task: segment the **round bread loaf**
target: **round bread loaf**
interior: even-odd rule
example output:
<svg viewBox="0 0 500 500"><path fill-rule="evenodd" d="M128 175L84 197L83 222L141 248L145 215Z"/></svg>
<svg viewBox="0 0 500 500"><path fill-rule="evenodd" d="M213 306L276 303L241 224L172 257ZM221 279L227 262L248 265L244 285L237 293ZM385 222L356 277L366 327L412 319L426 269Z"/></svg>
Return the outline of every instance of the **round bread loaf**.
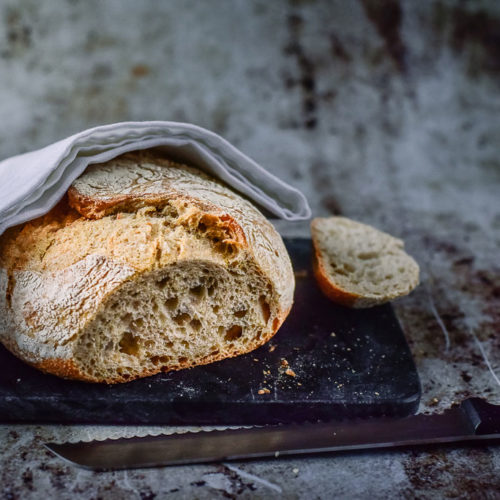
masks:
<svg viewBox="0 0 500 500"><path fill-rule="evenodd" d="M71 186L66 197L48 215L8 230L0 238L0 340L11 352L40 370L64 377L93 382L118 383L157 373L205 364L251 351L268 341L282 324L292 306L294 281L290 260L280 236L262 214L249 202L219 182L196 169L172 162L156 154L142 152L127 154L103 164L93 165Z"/></svg>

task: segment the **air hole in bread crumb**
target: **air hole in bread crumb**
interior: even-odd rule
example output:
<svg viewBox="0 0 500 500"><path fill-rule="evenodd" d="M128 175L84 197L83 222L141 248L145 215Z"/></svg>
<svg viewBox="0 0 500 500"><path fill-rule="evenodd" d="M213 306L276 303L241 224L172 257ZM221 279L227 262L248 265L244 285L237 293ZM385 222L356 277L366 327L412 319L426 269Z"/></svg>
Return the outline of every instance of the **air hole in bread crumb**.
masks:
<svg viewBox="0 0 500 500"><path fill-rule="evenodd" d="M205 290L204 286L200 285L190 289L190 294L194 297L200 299L204 296Z"/></svg>
<svg viewBox="0 0 500 500"><path fill-rule="evenodd" d="M361 260L365 260L374 259L377 257L377 253L375 252L363 252L361 253L360 253L356 256Z"/></svg>
<svg viewBox="0 0 500 500"><path fill-rule="evenodd" d="M173 297L168 299L165 301L165 306L170 310L174 310L177 308L179 301L177 297Z"/></svg>
<svg viewBox="0 0 500 500"><path fill-rule="evenodd" d="M157 281L157 285L160 290L164 290L168 284L169 280L169 278L168 277L164 277L163 279Z"/></svg>
<svg viewBox="0 0 500 500"><path fill-rule="evenodd" d="M203 233L205 233L207 230L207 225L202 222L201 221L198 225L198 232Z"/></svg>
<svg viewBox="0 0 500 500"><path fill-rule="evenodd" d="M133 356L137 356L139 349L139 337L134 336L131 332L125 331L123 334L121 339L119 343L120 348L120 352L129 355Z"/></svg>
<svg viewBox="0 0 500 500"><path fill-rule="evenodd" d="M237 311L233 314L238 318L243 318L247 313L248 312L247 309L244 309L242 310Z"/></svg>
<svg viewBox="0 0 500 500"><path fill-rule="evenodd" d="M200 321L198 319L194 319L190 322L190 325L195 331L199 331L202 325Z"/></svg>
<svg viewBox="0 0 500 500"><path fill-rule="evenodd" d="M144 320L142 318L138 318L132 322L132 326L139 329L143 327L144 325Z"/></svg>
<svg viewBox="0 0 500 500"><path fill-rule="evenodd" d="M238 249L236 245L229 244L225 244L225 253L230 256L237 255L238 251Z"/></svg>
<svg viewBox="0 0 500 500"><path fill-rule="evenodd" d="M161 364L168 363L168 360L169 362L171 358L168 356L154 356L150 358L150 361L156 366L161 363Z"/></svg>
<svg viewBox="0 0 500 500"><path fill-rule="evenodd" d="M270 316L270 307L267 301L266 300L265 296L259 296L259 301L264 322L266 324L268 323Z"/></svg>
<svg viewBox="0 0 500 500"><path fill-rule="evenodd" d="M218 305L214 305L212 308L213 312L216 313L220 310L220 306Z"/></svg>
<svg viewBox="0 0 500 500"><path fill-rule="evenodd" d="M216 242L215 249L216 251L228 257L237 255L238 251L237 247L235 245L228 243L220 242L219 238L214 238L213 240L215 244Z"/></svg>
<svg viewBox="0 0 500 500"><path fill-rule="evenodd" d="M353 273L355 271L355 267L349 263L344 263L343 266L346 271L350 273Z"/></svg>
<svg viewBox="0 0 500 500"><path fill-rule="evenodd" d="M210 286L207 290L207 294L209 297L213 296L213 295L215 291L215 285Z"/></svg>
<svg viewBox="0 0 500 500"><path fill-rule="evenodd" d="M178 315L177 315L172 318L176 323L180 325L187 321L187 320L191 319L190 315L186 313L182 313Z"/></svg>
<svg viewBox="0 0 500 500"><path fill-rule="evenodd" d="M242 327L238 325L233 325L233 326L229 328L226 332L224 339L227 341L232 341L237 339L241 337L242 333Z"/></svg>
<svg viewBox="0 0 500 500"><path fill-rule="evenodd" d="M179 214L176 208L171 205L168 204L163 208L162 213L163 215L171 217L175 219L178 218ZM165 221L164 224L167 225L166 223L170 222L169 221Z"/></svg>
<svg viewBox="0 0 500 500"><path fill-rule="evenodd" d="M189 342L188 342L184 340L182 341L181 342L182 346L186 347L184 348L189 348L190 346Z"/></svg>
<svg viewBox="0 0 500 500"><path fill-rule="evenodd" d="M186 363L188 359L189 358L182 356L184 357L179 357L178 360L179 363Z"/></svg>

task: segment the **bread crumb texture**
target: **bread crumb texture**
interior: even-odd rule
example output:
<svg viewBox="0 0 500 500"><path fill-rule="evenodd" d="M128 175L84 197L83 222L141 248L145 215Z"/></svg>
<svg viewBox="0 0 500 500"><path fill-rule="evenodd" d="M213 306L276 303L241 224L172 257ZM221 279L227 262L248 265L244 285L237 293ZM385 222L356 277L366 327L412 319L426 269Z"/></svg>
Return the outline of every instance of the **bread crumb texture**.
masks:
<svg viewBox="0 0 500 500"><path fill-rule="evenodd" d="M314 272L320 288L332 300L344 305L357 308L370 307L381 304L410 293L419 284L419 267L415 260L405 252L403 241L368 225L342 217L314 218L311 227L314 250Z"/></svg>
<svg viewBox="0 0 500 500"><path fill-rule="evenodd" d="M124 155L106 163L92 166L75 182L64 199L48 215L6 231L0 238L0 339L13 353L41 370L65 377L94 382L123 382L156 373L204 364L251 351L270 339L285 319L292 305L294 278L290 261L280 236L262 214L250 203L218 181L193 168L174 163L155 154L142 152Z"/></svg>

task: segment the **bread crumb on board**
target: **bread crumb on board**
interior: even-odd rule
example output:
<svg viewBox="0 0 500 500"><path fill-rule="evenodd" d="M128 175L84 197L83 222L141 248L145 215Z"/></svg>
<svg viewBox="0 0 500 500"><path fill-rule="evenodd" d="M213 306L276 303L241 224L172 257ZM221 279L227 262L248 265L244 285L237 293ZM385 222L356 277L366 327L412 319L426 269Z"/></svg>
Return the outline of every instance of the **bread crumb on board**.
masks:
<svg viewBox="0 0 500 500"><path fill-rule="evenodd" d="M296 377L296 373L290 368L288 368L285 372L285 374L292 377Z"/></svg>
<svg viewBox="0 0 500 500"><path fill-rule="evenodd" d="M269 345L269 352L273 352L276 348L276 345Z"/></svg>
<svg viewBox="0 0 500 500"><path fill-rule="evenodd" d="M287 360L283 358L280 363L282 367L288 367L289 365L288 361Z"/></svg>
<svg viewBox="0 0 500 500"><path fill-rule="evenodd" d="M258 394L270 394L270 390L266 388L263 388L258 390Z"/></svg>
<svg viewBox="0 0 500 500"><path fill-rule="evenodd" d="M294 271L294 275L296 279L306 278L308 275L308 270L306 269L300 269L302 270L298 270Z"/></svg>

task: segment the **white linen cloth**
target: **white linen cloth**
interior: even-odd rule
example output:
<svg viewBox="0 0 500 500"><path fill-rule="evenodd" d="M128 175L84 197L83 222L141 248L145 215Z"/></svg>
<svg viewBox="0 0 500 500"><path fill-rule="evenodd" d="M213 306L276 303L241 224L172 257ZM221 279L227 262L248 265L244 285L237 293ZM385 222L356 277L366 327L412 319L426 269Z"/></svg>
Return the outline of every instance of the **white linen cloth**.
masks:
<svg viewBox="0 0 500 500"><path fill-rule="evenodd" d="M308 219L312 214L305 196L298 190L271 174L217 134L192 124L162 121L126 122L100 126L83 131L38 150L9 158L0 162L0 235L9 227L28 221L45 214L59 201L75 179L80 176L89 164L104 162L126 152L160 146L174 159L194 165L219 178L236 190L242 193L275 216L290 221Z"/></svg>

